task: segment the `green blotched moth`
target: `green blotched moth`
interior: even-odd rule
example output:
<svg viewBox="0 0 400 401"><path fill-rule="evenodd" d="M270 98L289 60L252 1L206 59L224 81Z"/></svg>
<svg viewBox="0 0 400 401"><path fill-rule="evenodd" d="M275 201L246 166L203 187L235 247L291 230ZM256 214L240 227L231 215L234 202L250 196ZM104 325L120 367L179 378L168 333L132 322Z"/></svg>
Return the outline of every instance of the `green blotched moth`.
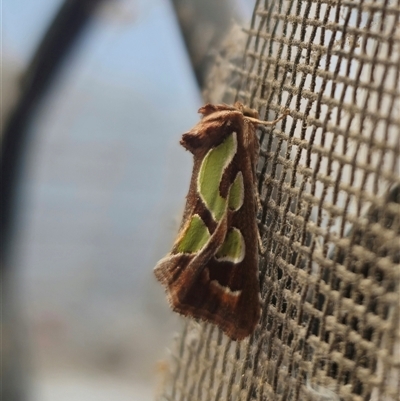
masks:
<svg viewBox="0 0 400 401"><path fill-rule="evenodd" d="M276 120L268 122L258 120L258 112L248 108L237 102L233 106L207 104L198 110L203 116L200 122L182 137L180 144L194 155L194 164L192 176L183 217L178 236L169 254L158 262L154 270L157 279L165 286L169 302L173 310L183 315L201 319L216 324L233 340L241 340L253 333L261 315L260 290L258 276L258 231L256 217L257 210L256 189L256 167L259 151L259 143L255 131L258 124L274 125L287 114Z"/></svg>

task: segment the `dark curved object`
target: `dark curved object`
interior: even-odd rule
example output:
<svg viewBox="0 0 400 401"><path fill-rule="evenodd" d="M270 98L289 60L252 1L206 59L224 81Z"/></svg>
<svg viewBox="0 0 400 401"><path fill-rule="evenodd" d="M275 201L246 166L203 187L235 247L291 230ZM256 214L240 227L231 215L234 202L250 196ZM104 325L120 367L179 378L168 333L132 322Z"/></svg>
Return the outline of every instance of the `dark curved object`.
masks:
<svg viewBox="0 0 400 401"><path fill-rule="evenodd" d="M199 88L203 91L206 79L210 67L214 62L215 55L212 53L213 49L218 49L219 45L228 33L233 21L238 21L242 18L238 13L234 2L227 0L170 0L174 8L178 23L191 63Z"/></svg>
<svg viewBox="0 0 400 401"><path fill-rule="evenodd" d="M8 263L8 251L13 235L13 229L15 189L19 176L19 167L25 155L25 145L29 131L28 128L37 106L56 76L56 73L93 14L94 9L104 0L65 0L43 38L21 82L20 96L15 107L9 115L4 127L0 161L0 232L2 244L0 256L1 282L3 290L2 298L3 302L3 334L8 340L3 363L3 373L4 385L1 391L2 399L12 401L26 401L28 397L30 384L29 374L31 369L27 355L29 355L27 336L25 324L15 299L14 288L12 284L12 270Z"/></svg>
<svg viewBox="0 0 400 401"><path fill-rule="evenodd" d="M21 84L21 95L15 107L8 117L4 129L0 160L0 232L2 243L0 259L2 268L4 268L7 249L11 236L15 187L18 176L18 168L23 157L24 147L27 137L27 128L40 100L56 75L57 71L83 29L92 16L95 9L103 0L65 0L43 38L29 66Z"/></svg>

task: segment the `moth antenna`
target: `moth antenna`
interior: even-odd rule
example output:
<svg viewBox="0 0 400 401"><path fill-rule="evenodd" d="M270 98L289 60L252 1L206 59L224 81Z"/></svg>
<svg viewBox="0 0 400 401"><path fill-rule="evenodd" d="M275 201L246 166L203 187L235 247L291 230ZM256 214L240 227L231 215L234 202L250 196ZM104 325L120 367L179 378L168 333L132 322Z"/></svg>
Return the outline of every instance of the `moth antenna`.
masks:
<svg viewBox="0 0 400 401"><path fill-rule="evenodd" d="M253 123L258 124L267 125L269 126L277 124L278 122L282 120L288 115L289 115L290 111L289 109L286 109L284 113L278 118L274 120L270 121L266 121L257 119L252 117L245 116L245 119Z"/></svg>

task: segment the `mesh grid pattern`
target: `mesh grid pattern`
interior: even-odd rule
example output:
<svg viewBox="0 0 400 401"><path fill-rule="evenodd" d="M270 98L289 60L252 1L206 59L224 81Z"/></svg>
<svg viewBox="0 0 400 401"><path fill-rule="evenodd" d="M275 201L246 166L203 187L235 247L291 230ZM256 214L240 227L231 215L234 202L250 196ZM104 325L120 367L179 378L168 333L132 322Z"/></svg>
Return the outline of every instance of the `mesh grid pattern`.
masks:
<svg viewBox="0 0 400 401"><path fill-rule="evenodd" d="M280 0L256 3L241 67L232 62L230 68L237 79L231 79L223 100L238 100L259 110L262 119L273 119L288 107L291 115L273 129L260 128L259 190L263 207L259 214L260 232L267 251L260 258L260 277L263 311L259 327L250 339L237 343L230 341L214 326L187 320L172 350L170 377L160 398L164 400L281 400L398 400L400 391L400 331L399 327L400 235L400 175L399 170L400 112L400 3L395 1L318 1Z"/></svg>

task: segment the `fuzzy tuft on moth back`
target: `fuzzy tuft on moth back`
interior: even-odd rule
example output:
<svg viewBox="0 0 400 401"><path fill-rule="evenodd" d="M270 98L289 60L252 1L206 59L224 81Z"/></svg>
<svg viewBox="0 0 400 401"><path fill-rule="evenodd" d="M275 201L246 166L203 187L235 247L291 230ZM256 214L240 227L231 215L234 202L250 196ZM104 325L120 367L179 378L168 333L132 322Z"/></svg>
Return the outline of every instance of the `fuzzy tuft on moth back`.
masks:
<svg viewBox="0 0 400 401"><path fill-rule="evenodd" d="M249 108L238 101L234 105L222 104L212 104L208 103L201 107L198 111L201 114L205 117L216 112L223 111L238 111L246 117L250 117L258 120L259 116L257 110Z"/></svg>
<svg viewBox="0 0 400 401"><path fill-rule="evenodd" d="M241 112L245 117L250 117L258 120L259 118L258 110L252 109L244 105L240 102L235 102L234 107L235 108Z"/></svg>
<svg viewBox="0 0 400 401"><path fill-rule="evenodd" d="M205 117L219 111L237 111L237 110L241 111L241 110L234 106L229 105L225 104L213 104L207 103L198 110L198 113L202 114L204 118Z"/></svg>

